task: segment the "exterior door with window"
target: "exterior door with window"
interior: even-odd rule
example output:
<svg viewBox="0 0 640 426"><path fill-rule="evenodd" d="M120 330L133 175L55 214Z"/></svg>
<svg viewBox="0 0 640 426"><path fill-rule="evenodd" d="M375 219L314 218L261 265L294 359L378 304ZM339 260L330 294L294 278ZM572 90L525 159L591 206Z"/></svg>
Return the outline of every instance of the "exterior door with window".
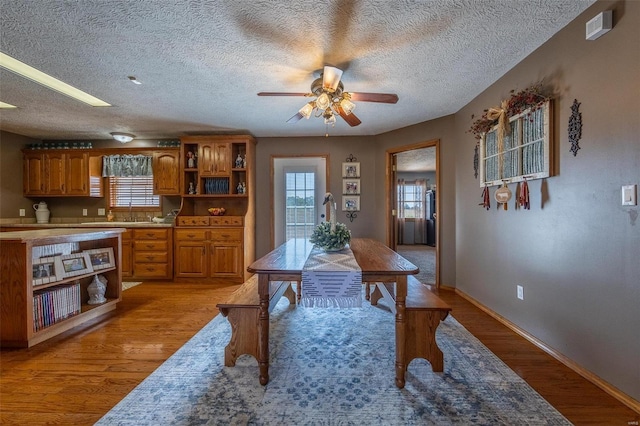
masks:
<svg viewBox="0 0 640 426"><path fill-rule="evenodd" d="M288 158L277 158L273 160L274 216L273 231L274 239L274 248L293 238L309 238L312 234L314 229L326 216L326 206L322 205L326 191L326 157L290 157Z"/></svg>

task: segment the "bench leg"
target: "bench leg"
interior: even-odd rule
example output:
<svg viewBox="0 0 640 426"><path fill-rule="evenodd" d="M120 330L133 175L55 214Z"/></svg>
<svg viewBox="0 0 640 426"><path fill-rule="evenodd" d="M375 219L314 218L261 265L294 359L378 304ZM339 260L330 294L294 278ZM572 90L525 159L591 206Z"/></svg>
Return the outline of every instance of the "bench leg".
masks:
<svg viewBox="0 0 640 426"><path fill-rule="evenodd" d="M237 358L241 355L246 354L252 355L258 361L258 340L257 327L259 319L259 309L256 307L235 307L231 308L221 308L220 311L223 316L227 317L231 326L231 337L228 344L225 348L225 354L224 358L225 366L230 367L235 366Z"/></svg>
<svg viewBox="0 0 640 426"><path fill-rule="evenodd" d="M435 310L430 311L424 310L413 310L407 309L407 337L405 343L405 370L411 361L416 358L423 358L430 362L433 372L442 372L444 368L443 355L436 342L436 331L441 321L447 316L448 312L444 312Z"/></svg>
<svg viewBox="0 0 640 426"><path fill-rule="evenodd" d="M283 295L284 296L289 300L290 304L296 304L296 293L293 291L292 286L289 282ZM298 292L298 297L300 296Z"/></svg>

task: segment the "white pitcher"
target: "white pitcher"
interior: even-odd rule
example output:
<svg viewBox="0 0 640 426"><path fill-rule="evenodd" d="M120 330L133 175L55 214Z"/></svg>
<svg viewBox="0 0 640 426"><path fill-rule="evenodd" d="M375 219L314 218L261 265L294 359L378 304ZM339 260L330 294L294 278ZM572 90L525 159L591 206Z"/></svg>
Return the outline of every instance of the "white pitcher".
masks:
<svg viewBox="0 0 640 426"><path fill-rule="evenodd" d="M33 207L35 211L37 222L38 223L48 223L49 221L50 214L50 210L49 210L46 202L42 201L38 204L34 204Z"/></svg>

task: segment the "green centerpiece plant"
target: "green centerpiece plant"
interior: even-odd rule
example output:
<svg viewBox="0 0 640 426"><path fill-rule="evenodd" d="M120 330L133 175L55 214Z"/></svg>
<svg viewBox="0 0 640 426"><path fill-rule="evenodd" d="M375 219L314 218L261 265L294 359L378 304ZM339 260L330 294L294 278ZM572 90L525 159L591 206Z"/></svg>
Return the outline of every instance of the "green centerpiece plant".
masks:
<svg viewBox="0 0 640 426"><path fill-rule="evenodd" d="M345 224L336 222L336 207L335 202L331 193L326 193L323 205L329 203L330 203L330 207L329 222L322 222L315 228L310 240L315 245L326 251L338 251L343 249L349 244L351 237L351 233Z"/></svg>

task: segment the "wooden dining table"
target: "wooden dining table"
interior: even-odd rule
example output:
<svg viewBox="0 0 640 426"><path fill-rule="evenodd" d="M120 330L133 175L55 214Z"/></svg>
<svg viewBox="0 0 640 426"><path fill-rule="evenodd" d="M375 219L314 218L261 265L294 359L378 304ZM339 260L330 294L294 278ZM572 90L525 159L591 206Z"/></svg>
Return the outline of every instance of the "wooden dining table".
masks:
<svg viewBox="0 0 640 426"><path fill-rule="evenodd" d="M395 283L395 306L396 342L395 383L398 388L403 388L405 384L405 341L407 334L407 322L405 312L405 305L407 293L407 275L419 273L419 268L379 241L367 238L351 238L350 247L361 270L363 283L376 282ZM258 335L258 352L259 380L262 385L266 385L269 380L269 282L274 281L292 281L301 282L303 268L314 245L305 239L291 239L251 264L248 268L249 272L257 274L260 301Z"/></svg>

